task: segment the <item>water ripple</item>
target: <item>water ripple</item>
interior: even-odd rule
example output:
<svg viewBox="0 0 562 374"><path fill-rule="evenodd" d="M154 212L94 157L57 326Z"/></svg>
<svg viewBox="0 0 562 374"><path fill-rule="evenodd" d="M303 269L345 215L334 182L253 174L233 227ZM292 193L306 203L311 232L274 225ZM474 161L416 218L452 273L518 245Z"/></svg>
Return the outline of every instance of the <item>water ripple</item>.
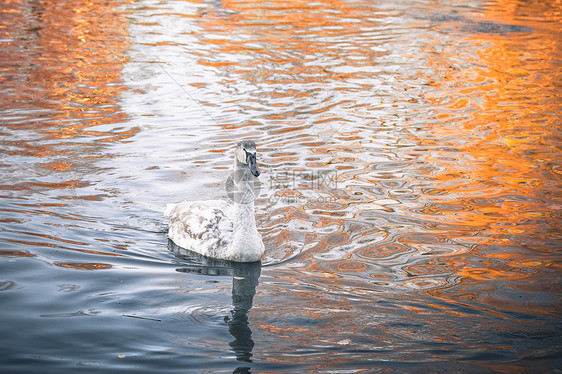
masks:
<svg viewBox="0 0 562 374"><path fill-rule="evenodd" d="M32 4L13 2L0 3L0 175L0 259L2 263L3 337L32 324L38 328L2 347L7 372L23 362L58 372L79 366L166 372L190 367L231 372L242 365L265 371L409 370L414 365L422 371L554 370L559 343L560 197L560 53L556 4L531 2L508 6L501 2L440 4L404 2L296 3L151 1L90 3L56 0ZM257 142L262 190L256 202L257 222L267 249L254 303L241 324L230 323L233 277L208 264L180 257L168 247L163 209L168 202L226 198L225 182L231 170L234 144L244 137Z"/></svg>

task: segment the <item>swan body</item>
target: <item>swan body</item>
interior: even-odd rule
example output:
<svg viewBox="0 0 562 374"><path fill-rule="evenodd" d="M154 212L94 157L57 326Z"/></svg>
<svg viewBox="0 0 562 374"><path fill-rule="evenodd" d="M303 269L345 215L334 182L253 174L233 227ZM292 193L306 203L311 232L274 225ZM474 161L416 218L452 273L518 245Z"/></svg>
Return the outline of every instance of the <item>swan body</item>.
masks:
<svg viewBox="0 0 562 374"><path fill-rule="evenodd" d="M260 173L256 163L256 148L254 142L246 140L239 143L236 150L234 180L235 191L233 195L234 205L221 200L197 201L185 201L178 204L168 204L164 214L169 220L168 237L178 246L209 257L236 262L252 262L259 261L264 254L265 248L260 235L256 228L254 210L254 180Z"/></svg>

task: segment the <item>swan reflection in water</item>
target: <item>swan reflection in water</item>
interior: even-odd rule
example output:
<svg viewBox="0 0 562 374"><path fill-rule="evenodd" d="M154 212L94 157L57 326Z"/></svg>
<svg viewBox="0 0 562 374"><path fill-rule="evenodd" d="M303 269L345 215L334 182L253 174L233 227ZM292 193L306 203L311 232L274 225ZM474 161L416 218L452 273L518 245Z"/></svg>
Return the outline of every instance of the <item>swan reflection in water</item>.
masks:
<svg viewBox="0 0 562 374"><path fill-rule="evenodd" d="M252 307L258 281L261 274L261 262L243 263L233 262L206 257L194 252L186 250L169 241L169 247L176 257L188 262L184 267L177 269L180 272L210 275L226 276L231 275L233 280L232 287L232 302L233 308L225 319L230 333L234 339L229 344L234 352L238 361L251 362L252 352L254 344L247 314Z"/></svg>

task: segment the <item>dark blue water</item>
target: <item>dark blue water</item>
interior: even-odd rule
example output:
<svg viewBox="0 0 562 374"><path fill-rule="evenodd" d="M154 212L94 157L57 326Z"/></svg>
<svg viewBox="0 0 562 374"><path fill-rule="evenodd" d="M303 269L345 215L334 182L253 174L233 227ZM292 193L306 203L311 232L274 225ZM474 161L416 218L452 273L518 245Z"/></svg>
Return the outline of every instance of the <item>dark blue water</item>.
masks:
<svg viewBox="0 0 562 374"><path fill-rule="evenodd" d="M308 2L204 2L143 0L135 2L111 1L90 4L79 1L3 2L0 6L0 370L7 373L114 372L558 372L562 366L560 305L561 223L560 115L560 16L556 2ZM197 257L168 242L165 204L185 200L228 199L226 188L236 141L250 137L258 144L261 190L256 205L258 226L267 248L261 264L234 264Z"/></svg>

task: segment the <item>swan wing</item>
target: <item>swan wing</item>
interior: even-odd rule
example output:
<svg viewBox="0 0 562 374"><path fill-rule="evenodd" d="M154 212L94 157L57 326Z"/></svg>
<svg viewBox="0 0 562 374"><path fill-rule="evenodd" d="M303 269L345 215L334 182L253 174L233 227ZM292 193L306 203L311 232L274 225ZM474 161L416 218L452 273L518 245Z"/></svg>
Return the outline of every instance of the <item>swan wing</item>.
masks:
<svg viewBox="0 0 562 374"><path fill-rule="evenodd" d="M208 201L185 201L178 204L168 204L164 213L169 219L168 237L177 245L181 247L201 254L207 256L219 258L223 257L231 240L232 242L233 230L232 207L224 201L220 200L210 200Z"/></svg>

